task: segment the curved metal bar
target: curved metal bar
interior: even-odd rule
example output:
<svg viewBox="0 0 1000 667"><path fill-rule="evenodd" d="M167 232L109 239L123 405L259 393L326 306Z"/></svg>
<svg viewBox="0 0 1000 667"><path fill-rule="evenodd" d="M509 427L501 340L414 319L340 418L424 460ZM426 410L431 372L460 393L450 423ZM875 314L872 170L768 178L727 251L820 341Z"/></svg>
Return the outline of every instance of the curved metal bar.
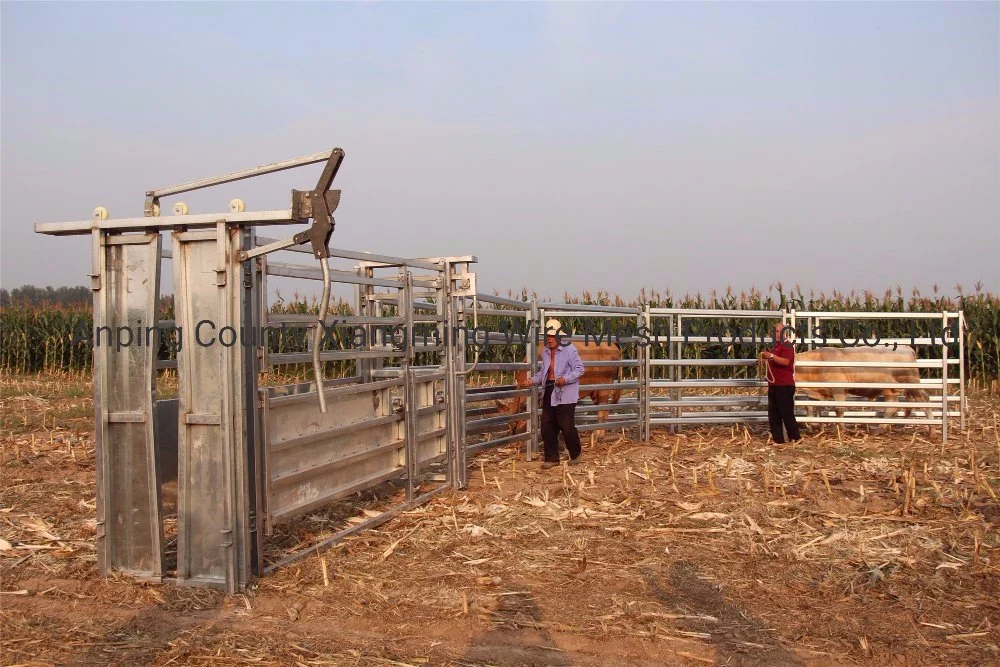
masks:
<svg viewBox="0 0 1000 667"><path fill-rule="evenodd" d="M320 350L323 340L324 328L330 301L331 286L330 281L330 270L327 258L322 258L320 262L323 274L323 280L324 284L318 318L314 331L312 357L314 374L317 390L317 394L321 413L326 413L326 406L323 374Z"/></svg>

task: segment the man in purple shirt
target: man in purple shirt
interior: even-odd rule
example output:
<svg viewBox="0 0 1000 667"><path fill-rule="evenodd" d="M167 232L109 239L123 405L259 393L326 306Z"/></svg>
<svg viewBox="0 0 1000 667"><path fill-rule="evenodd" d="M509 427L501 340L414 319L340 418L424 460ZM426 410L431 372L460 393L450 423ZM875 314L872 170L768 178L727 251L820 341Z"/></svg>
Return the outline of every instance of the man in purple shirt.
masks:
<svg viewBox="0 0 1000 667"><path fill-rule="evenodd" d="M562 432L570 457L569 465L576 465L582 462L582 449L578 432L575 425L575 411L579 396L579 380L585 370L580 354L571 341L561 341L561 323L551 318L545 325L545 346L540 370L533 376L518 384L523 387L544 385L541 430L544 446L544 458L541 468L546 469L559 465L558 435Z"/></svg>

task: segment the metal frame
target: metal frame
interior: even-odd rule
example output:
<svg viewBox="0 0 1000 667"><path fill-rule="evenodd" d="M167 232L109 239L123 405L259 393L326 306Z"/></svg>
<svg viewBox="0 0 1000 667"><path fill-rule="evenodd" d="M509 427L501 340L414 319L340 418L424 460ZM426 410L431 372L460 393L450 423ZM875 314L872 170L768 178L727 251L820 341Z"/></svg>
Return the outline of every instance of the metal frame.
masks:
<svg viewBox="0 0 1000 667"><path fill-rule="evenodd" d="M922 378L919 387L941 390L940 406L923 419L882 419L860 416L803 418L816 422L940 424L946 440L951 416L965 427L964 314L725 311L613 307L520 301L476 292L475 256L404 258L328 248L340 192L328 190L343 160L343 151L334 150L146 193L143 218L112 219L100 207L88 221L36 224L36 232L53 235L90 234L95 327L130 327L137 319L157 327L161 257L173 261L177 324L193 337L201 320L212 320L217 338L224 327L233 327L234 344L199 345L189 340L178 353L179 399L156 400L156 369L170 366L157 361L155 346L97 346L93 352L97 466L97 554L100 573L118 570L152 580L166 579L160 489L168 456L178 458L178 544L176 583L240 590L261 575L366 528L374 527L446 490L468 484L468 457L486 449L524 441L528 461L538 452L538 393L513 386L472 387L468 374L536 369L538 332L546 317L621 318L646 331L650 343L662 343L655 323L668 322L668 358L657 360L646 345L636 344L634 358L594 365L636 368L636 378L581 389L620 389L635 395L615 405L581 405L580 430L635 428L641 440L648 440L653 426L695 423L740 423L764 418L760 412L728 409L754 403L742 397L693 397L683 392L694 388L763 386L761 380L694 381L680 377L685 367L753 365L754 359L685 359L683 345L708 342L707 336L683 338L684 321L710 317L769 319L815 324L836 319L920 318L959 328L957 358L951 358L947 341L900 339L904 343L935 346L942 358L909 366L940 371L941 378ZM390 481L405 484L405 497L378 515L273 563L264 563L264 541L275 525L350 493ZM245 212L241 200L232 200L229 212L191 216L180 202L172 216L159 216L161 197L319 162L327 163L315 189L293 192L288 210ZM481 316L510 317L526 326L524 361L484 364L460 333ZM319 317L268 313L268 276L321 281L324 295ZM370 346L323 349L328 299L333 282L354 288L357 315L336 318L363 329ZM307 351L271 354L265 341L236 345L237 330L255 331L273 324L300 324L314 329ZM314 382L276 387L261 386L261 371L285 364L312 364ZM256 236L256 226L309 222L313 226L283 241ZM482 403L521 396L528 397L527 413L495 416ZM324 380L324 361L351 359L356 367L353 377ZM494 432L526 417L528 432L480 441L472 436ZM275 252L309 253L321 266L270 261ZM415 324L431 325L441 340L417 345L413 338ZM409 339L400 347L375 326L404 326ZM475 342L510 345L505 332L477 331ZM726 408L721 414L688 411L706 405ZM162 232L172 233L172 248L161 248ZM330 268L332 260L357 262L349 268ZM598 409L610 412L608 422L596 422ZM852 401L843 407L892 405ZM656 367L667 367L667 379L656 378ZM643 338L618 338L627 344Z"/></svg>

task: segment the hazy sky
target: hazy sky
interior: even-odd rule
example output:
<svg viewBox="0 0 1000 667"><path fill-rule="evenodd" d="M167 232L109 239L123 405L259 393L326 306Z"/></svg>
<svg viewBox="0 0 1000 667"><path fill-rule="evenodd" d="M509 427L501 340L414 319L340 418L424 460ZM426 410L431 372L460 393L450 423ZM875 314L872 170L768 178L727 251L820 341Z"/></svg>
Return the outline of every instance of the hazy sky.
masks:
<svg viewBox="0 0 1000 667"><path fill-rule="evenodd" d="M115 217L140 216L145 190L340 146L348 154L337 180L344 192L333 245L408 256L477 254L481 289L534 288L544 297L604 288L632 298L642 287L686 291L767 286L777 280L817 290L971 286L978 280L1000 293L1000 3L555 4L2 3L2 268L2 286L85 284L90 267L87 239L36 236L32 223L87 219L95 205L106 205ZM318 171L310 168L183 196L193 213L224 211L231 196L241 196L251 209L287 208L289 188L312 188Z"/></svg>

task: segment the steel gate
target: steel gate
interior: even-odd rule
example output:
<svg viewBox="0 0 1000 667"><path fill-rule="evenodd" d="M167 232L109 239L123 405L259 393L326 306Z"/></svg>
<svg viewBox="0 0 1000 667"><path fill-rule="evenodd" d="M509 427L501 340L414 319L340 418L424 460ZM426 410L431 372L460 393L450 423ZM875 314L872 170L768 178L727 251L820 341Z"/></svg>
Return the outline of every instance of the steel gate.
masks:
<svg viewBox="0 0 1000 667"><path fill-rule="evenodd" d="M94 323L110 334L169 325L187 342L177 349L178 399L159 398L156 370L173 364L157 362L157 345L97 345L94 350L97 469L98 563L102 575L116 569L149 579L238 590L263 573L308 553L307 549L265 566L264 539L275 526L345 495L390 481L405 485L404 500L310 548L316 548L382 522L464 480L463 405L464 346L450 342L465 322L466 299L475 297L474 257L400 258L329 248L340 191L329 190L345 154L334 150L146 193L143 217L112 219L102 207L87 221L36 224L36 233L59 235L86 234L93 238ZM184 203L175 204L172 215L160 216L160 198L318 162L325 165L315 189L291 193L291 207L285 210L246 212L242 201L233 199L228 212L190 216ZM268 276L319 281L323 294L318 315L270 313L267 295ZM166 567L161 492L175 467L178 485L176 574L171 577ZM289 324L307 327L312 334L304 350L271 354L267 332ZM160 257L173 263L176 316L172 323L158 321ZM356 289L356 315L328 314L331 285L349 285ZM273 370L298 364L312 365L313 382L265 383ZM312 221L308 229L281 241L256 237L260 225L300 224ZM332 327L356 326L364 333L361 345L338 345ZM312 264L268 261L278 252L304 252L312 257ZM348 361L351 374L326 381L325 364ZM427 326L435 341L415 340L414 331ZM330 268L330 260L353 260L351 269ZM395 339L384 327L402 328L403 340ZM171 234L171 249L161 248L163 233Z"/></svg>

